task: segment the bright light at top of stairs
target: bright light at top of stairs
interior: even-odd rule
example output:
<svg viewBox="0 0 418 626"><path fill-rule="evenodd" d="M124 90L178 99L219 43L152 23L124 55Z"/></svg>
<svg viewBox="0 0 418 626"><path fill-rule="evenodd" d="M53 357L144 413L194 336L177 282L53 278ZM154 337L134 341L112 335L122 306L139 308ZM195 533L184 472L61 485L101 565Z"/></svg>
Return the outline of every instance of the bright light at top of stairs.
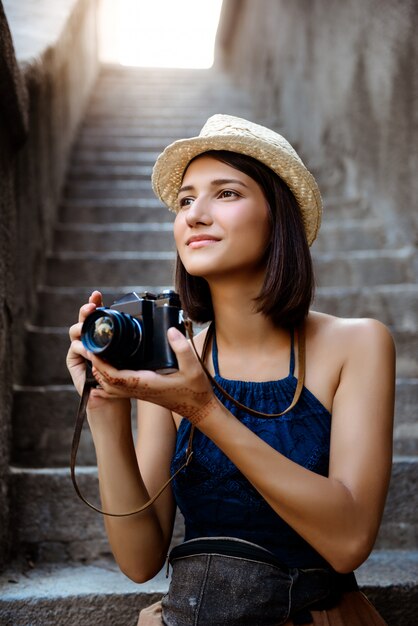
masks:
<svg viewBox="0 0 418 626"><path fill-rule="evenodd" d="M209 68L213 65L215 37L220 15L222 0L120 0L102 0L101 37L102 60L109 62L117 62L123 65L131 65L147 67Z"/></svg>

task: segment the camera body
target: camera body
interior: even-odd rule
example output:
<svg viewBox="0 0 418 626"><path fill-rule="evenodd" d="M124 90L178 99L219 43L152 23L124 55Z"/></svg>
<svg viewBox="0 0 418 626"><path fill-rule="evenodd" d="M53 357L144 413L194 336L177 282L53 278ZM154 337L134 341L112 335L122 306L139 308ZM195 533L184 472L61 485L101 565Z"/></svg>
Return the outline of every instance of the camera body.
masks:
<svg viewBox="0 0 418 626"><path fill-rule="evenodd" d="M143 369L152 370L162 373L171 373L178 369L176 357L168 342L167 335L168 328L175 327L185 335L185 329L179 295L170 289L156 295L149 292L138 294L134 292L128 293L108 307L99 307L88 316L82 325L81 340L86 348L118 369L138 370Z"/></svg>

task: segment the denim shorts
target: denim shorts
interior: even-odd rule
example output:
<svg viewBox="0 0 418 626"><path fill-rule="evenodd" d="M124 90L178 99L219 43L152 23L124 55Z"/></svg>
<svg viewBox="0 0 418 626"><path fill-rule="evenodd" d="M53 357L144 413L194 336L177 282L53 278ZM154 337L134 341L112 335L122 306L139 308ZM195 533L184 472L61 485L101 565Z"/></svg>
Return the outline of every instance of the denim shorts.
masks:
<svg viewBox="0 0 418 626"><path fill-rule="evenodd" d="M299 611L329 596L332 576L329 570L288 568L277 562L274 555L260 547L242 540L227 538L207 538L188 541L173 550L169 558L172 568L172 576L168 594L162 599L162 618L165 626L279 626Z"/></svg>

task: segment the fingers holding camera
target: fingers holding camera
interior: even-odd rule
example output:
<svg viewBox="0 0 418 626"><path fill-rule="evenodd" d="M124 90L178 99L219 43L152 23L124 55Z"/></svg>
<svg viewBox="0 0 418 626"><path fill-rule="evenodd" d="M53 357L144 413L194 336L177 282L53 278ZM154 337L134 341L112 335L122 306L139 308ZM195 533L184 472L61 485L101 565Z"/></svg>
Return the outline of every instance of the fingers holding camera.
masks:
<svg viewBox="0 0 418 626"><path fill-rule="evenodd" d="M81 306L79 312L79 316L78 321L82 324L85 320L87 316L91 313L98 307L103 306L102 296L101 292L96 290L92 292L89 298L89 302Z"/></svg>
<svg viewBox="0 0 418 626"><path fill-rule="evenodd" d="M81 332L83 323L89 314L93 312L96 308L102 304L102 297L100 291L94 291L91 295L88 302L81 306L79 310L78 322L70 327L69 334L71 344L66 357L66 364L77 391L81 396L85 380L85 374L86 366L85 361L88 357L88 353L81 340ZM97 395L92 393L92 396Z"/></svg>
<svg viewBox="0 0 418 626"><path fill-rule="evenodd" d="M201 420L208 413L210 401L217 403L211 386L187 340L181 332L174 328L169 328L167 336L171 346L176 355L179 368L177 372L167 375L163 375L147 370L132 371L128 370L118 370L90 353L89 357L93 364L93 373L104 392L113 397L125 397L136 398L157 404L187 418Z"/></svg>
<svg viewBox="0 0 418 626"><path fill-rule="evenodd" d="M178 362L179 372L187 372L186 383L186 387L178 389L183 392L182 397L177 399L177 404L172 407L173 411L187 418L192 424L196 425L211 413L219 404L211 385L188 341L184 335L177 329L173 327L168 330L167 335L171 347L175 353Z"/></svg>
<svg viewBox="0 0 418 626"><path fill-rule="evenodd" d="M93 303L97 306L103 306L103 301L101 292L97 290L94 290L90 296L89 299L89 303Z"/></svg>
<svg viewBox="0 0 418 626"><path fill-rule="evenodd" d="M81 395L85 378L85 360L87 357L87 353L80 339L82 323L78 323L71 326L69 330L69 337L71 342L66 359L66 364L75 386L78 393Z"/></svg>

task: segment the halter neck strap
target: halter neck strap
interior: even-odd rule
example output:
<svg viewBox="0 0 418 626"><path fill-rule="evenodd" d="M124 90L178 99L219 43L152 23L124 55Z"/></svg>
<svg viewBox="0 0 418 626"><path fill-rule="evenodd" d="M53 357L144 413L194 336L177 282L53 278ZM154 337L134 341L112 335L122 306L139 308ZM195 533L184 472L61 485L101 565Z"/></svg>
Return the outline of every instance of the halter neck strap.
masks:
<svg viewBox="0 0 418 626"><path fill-rule="evenodd" d="M215 328L211 334L212 342L212 359L214 370L215 376L220 377L218 349L216 337L216 333ZM293 327L290 331L290 348L289 371L289 375L294 377L295 369L295 349L294 345L295 343L294 337L295 335ZM203 355L202 358L204 360Z"/></svg>
<svg viewBox="0 0 418 626"><path fill-rule="evenodd" d="M235 406L249 414L257 417L266 418L278 417L285 414L294 408L298 401L302 392L304 386L305 370L305 334L304 323L297 329L298 347L298 352L297 356L298 362L298 374L297 383L293 399L290 405L282 412L275 414L267 414L245 406L230 395L213 377L205 365L205 361L209 345L214 333L214 325L212 321L207 331L201 357L197 351L193 339L193 332L191 323L186 320L186 326L193 349L205 373L214 387L225 397L229 399Z"/></svg>

